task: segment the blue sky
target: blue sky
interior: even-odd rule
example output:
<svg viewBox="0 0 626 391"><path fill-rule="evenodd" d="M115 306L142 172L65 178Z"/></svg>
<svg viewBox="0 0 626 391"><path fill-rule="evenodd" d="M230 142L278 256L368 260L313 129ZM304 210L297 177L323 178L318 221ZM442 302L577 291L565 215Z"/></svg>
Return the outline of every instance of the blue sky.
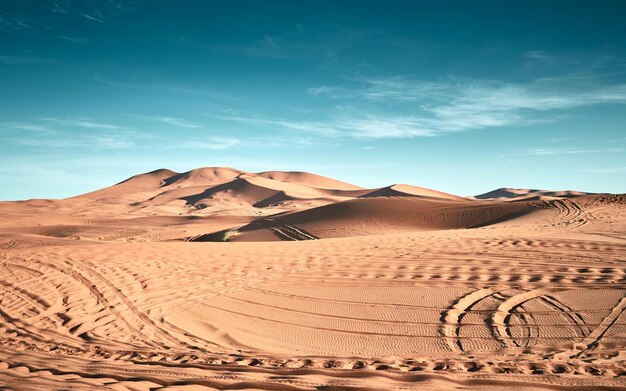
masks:
<svg viewBox="0 0 626 391"><path fill-rule="evenodd" d="M626 5L623 1L441 1L319 1L301 2L253 1L210 2L202 1L44 1L0 0L0 199L66 197L110 185L132 175L163 167L183 171L204 166L230 166L245 170L306 170L371 188L404 182L463 195L478 194L499 187L522 187L626 193Z"/></svg>

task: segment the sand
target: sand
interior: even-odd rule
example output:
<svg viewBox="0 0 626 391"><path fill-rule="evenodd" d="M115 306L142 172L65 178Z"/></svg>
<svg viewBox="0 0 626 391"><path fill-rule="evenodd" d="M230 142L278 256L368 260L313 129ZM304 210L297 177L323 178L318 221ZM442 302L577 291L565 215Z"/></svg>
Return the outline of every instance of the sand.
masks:
<svg viewBox="0 0 626 391"><path fill-rule="evenodd" d="M488 390L626 390L626 196L537 190L502 189L477 197L462 197L403 184L371 190L312 174L273 171L256 174L227 168L205 168L183 173L161 170L137 176L112 187L64 200L34 200L0 203L0 389L31 390L53 389L172 390L248 389L279 390L483 389Z"/></svg>

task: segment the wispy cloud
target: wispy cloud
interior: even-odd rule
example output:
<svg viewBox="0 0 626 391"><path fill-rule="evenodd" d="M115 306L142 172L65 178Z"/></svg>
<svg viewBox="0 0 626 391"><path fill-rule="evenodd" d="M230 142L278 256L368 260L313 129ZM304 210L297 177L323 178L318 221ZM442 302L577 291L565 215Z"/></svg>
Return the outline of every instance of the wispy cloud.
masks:
<svg viewBox="0 0 626 391"><path fill-rule="evenodd" d="M399 102L415 102L427 110L444 112L453 108L465 112L477 112L482 106L487 109L479 111L492 111L505 112L515 110L547 110L560 109L592 104L616 102L622 103L626 102L626 84L614 84L604 85L595 80L583 80L580 75L539 79L527 84L508 83L488 80L427 82L400 77L360 79L361 88L345 91L344 95L337 96L382 102L386 101Z"/></svg>
<svg viewBox="0 0 626 391"><path fill-rule="evenodd" d="M47 132L51 131L50 127L40 124L31 123L15 122L0 122L0 129L9 129L25 131L40 132Z"/></svg>
<svg viewBox="0 0 626 391"><path fill-rule="evenodd" d="M0 30L10 31L13 30L18 30L30 28L34 25L33 21L25 16L18 13L12 13L4 12L0 9Z"/></svg>
<svg viewBox="0 0 626 391"><path fill-rule="evenodd" d="M105 135L94 137L92 141L94 142L95 146L100 148L123 149L130 148L135 146L135 141L131 140L127 136L111 134L112 135Z"/></svg>
<svg viewBox="0 0 626 391"><path fill-rule="evenodd" d="M49 123L59 126L71 127L91 129L123 129L123 127L116 125L108 123L100 122L92 118L86 117L82 117L80 118L69 118L65 119L53 118L44 118L43 120Z"/></svg>
<svg viewBox="0 0 626 391"><path fill-rule="evenodd" d="M282 119L270 119L262 117L256 117L240 115L219 115L207 114L209 117L221 120L239 122L249 124L256 126L270 126L285 129L312 133L316 133L328 136L336 136L340 134L337 130L332 128L332 124L329 124L322 122L291 121Z"/></svg>
<svg viewBox="0 0 626 391"><path fill-rule="evenodd" d="M89 39L84 37L78 37L62 35L57 36L62 40L74 43L84 43L89 41Z"/></svg>
<svg viewBox="0 0 626 391"><path fill-rule="evenodd" d="M332 138L349 137L361 139L396 138L425 136L435 136L436 132L426 127L422 120L414 117L390 116L369 116L364 113L358 116L352 115L339 116L327 121L297 121L281 119L270 119L258 117L234 116L212 116L222 120L242 122L250 124L256 127L265 126L291 131L304 132Z"/></svg>
<svg viewBox="0 0 626 391"><path fill-rule="evenodd" d="M320 87L316 87L308 88L304 91L308 94L316 96L324 94L332 94L333 92L340 91L339 87L321 86Z"/></svg>
<svg viewBox="0 0 626 391"><path fill-rule="evenodd" d="M46 9L54 14L70 15L76 17L85 19L92 22L102 23L113 17L127 13L135 8L137 1L133 0L123 1L125 2L112 1L90 2L78 2L63 0L52 0Z"/></svg>
<svg viewBox="0 0 626 391"><path fill-rule="evenodd" d="M28 147L52 149L126 149L136 146L138 140L149 138L148 134L136 131L136 130L87 117L77 118L43 118L37 121L29 122L0 122L0 130L7 131L3 141L10 144ZM32 132L27 137L24 133L25 131Z"/></svg>
<svg viewBox="0 0 626 391"><path fill-rule="evenodd" d="M0 55L0 63L9 65L28 64L57 64L58 60L43 58L34 56L18 55Z"/></svg>
<svg viewBox="0 0 626 391"><path fill-rule="evenodd" d="M617 147L609 148L567 148L537 147L535 148L529 148L516 153L500 155L500 157L523 156L550 156L567 155L590 154L605 154L622 153L626 152L626 148L615 148Z"/></svg>
<svg viewBox="0 0 626 391"><path fill-rule="evenodd" d="M435 136L445 133L511 125L525 125L559 119L559 111L585 106L604 104L626 104L626 84L605 84L591 78L571 77L566 76L560 78L542 79L526 84L519 84L480 80L467 82L449 81L427 82L401 77L358 79L354 88L324 86L310 88L306 92L317 96L326 95L331 99L350 103L350 110L336 110L332 118L324 122L290 122L283 124L293 129L325 129L327 134L337 134L360 138L393 138Z"/></svg>
<svg viewBox="0 0 626 391"><path fill-rule="evenodd" d="M616 153L625 152L626 149L622 148L591 149L573 148L532 148L524 151L519 154L524 155L538 155L542 156L551 155L562 155L583 154L606 153Z"/></svg>
<svg viewBox="0 0 626 391"><path fill-rule="evenodd" d="M0 30L12 32L23 30L38 30L45 31L46 35L51 31L64 32L68 30L68 26L83 23L103 23L117 16L131 12L138 2L134 0L127 0L123 2L113 1L83 1L61 0L49 0L44 2L29 2L17 1L15 6L3 6L0 10ZM68 25L68 17L73 19ZM67 41L72 41L71 37L68 37Z"/></svg>
<svg viewBox="0 0 626 391"><path fill-rule="evenodd" d="M626 173L626 166L621 166L619 167L610 167L596 168L592 168L581 170L582 172L599 173L613 174L614 173Z"/></svg>
<svg viewBox="0 0 626 391"><path fill-rule="evenodd" d="M222 100L241 100L239 98L213 90L209 88L197 88L181 85L174 85L158 83L153 83L137 82L139 83L124 82L105 79L98 77L92 79L93 81L104 84L116 87L128 89L151 91L157 91L189 95L194 95Z"/></svg>
<svg viewBox="0 0 626 391"><path fill-rule="evenodd" d="M524 56L525 58L533 60L548 61L554 61L558 59L558 57L547 52L542 50L532 50L524 52Z"/></svg>
<svg viewBox="0 0 626 391"><path fill-rule="evenodd" d="M218 43L198 43L182 37L178 37L178 42L184 43L202 49L216 50L246 57L276 59L287 59L295 56L300 57L304 56L309 57L308 51L300 51L296 54L292 46L297 44L293 42L284 41L281 37L265 34L260 38L244 44ZM296 45L302 45L301 43Z"/></svg>
<svg viewBox="0 0 626 391"><path fill-rule="evenodd" d="M173 125L178 127L187 128L198 128L202 127L202 125L194 123L184 119L172 117L149 117L155 120L166 124Z"/></svg>
<svg viewBox="0 0 626 391"><path fill-rule="evenodd" d="M83 14L82 16L87 19L93 21L100 23L103 23L104 21L100 15L96 16L87 14Z"/></svg>
<svg viewBox="0 0 626 391"><path fill-rule="evenodd" d="M38 147L50 149L65 149L70 148L93 149L126 149L135 146L135 142L127 136L115 134L102 134L100 135L76 135L69 137L60 136L40 138L22 138L10 140L13 144L31 147Z"/></svg>
<svg viewBox="0 0 626 391"><path fill-rule="evenodd" d="M178 144L178 147L190 149L222 150L230 148L240 143L239 139L224 137L203 137L198 140L188 140Z"/></svg>
<svg viewBox="0 0 626 391"><path fill-rule="evenodd" d="M214 42L200 41L188 36L179 36L174 39L178 43L200 49L215 51L246 58L261 59L284 61L299 60L312 61L323 69L336 69L337 65L349 62L343 54L348 50L365 42L370 43L375 35L379 39L384 35L382 31L373 28L359 29L340 25L336 23L326 24L317 22L304 24L294 23L282 25L280 29L274 29L270 32L262 33L253 38L246 41L226 41ZM356 67L364 65L359 63Z"/></svg>

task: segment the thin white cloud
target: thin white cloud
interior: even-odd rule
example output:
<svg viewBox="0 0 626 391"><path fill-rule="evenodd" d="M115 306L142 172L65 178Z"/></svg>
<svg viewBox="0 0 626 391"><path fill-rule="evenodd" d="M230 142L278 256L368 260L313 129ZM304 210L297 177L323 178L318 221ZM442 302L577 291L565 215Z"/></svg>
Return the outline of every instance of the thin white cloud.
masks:
<svg viewBox="0 0 626 391"><path fill-rule="evenodd" d="M343 115L328 121L293 121L281 119L270 119L258 117L248 117L239 115L225 116L211 116L217 119L240 122L262 127L281 128L287 131L303 132L331 138L349 137L363 139L418 137L434 136L438 133L428 128L430 121L410 116L374 116L361 113L357 115ZM295 138L287 133L286 137Z"/></svg>
<svg viewBox="0 0 626 391"><path fill-rule="evenodd" d="M38 138L20 138L7 141L17 145L32 147L39 147L49 149L70 149L74 148L89 149L127 149L135 146L135 142L127 136L112 134L105 134L101 135L85 135L69 137L58 136L54 137Z"/></svg>
<svg viewBox="0 0 626 391"><path fill-rule="evenodd" d="M130 148L135 146L135 142L124 136L114 135L104 135L96 137L93 141L96 147L100 148L113 149L123 149Z"/></svg>
<svg viewBox="0 0 626 391"><path fill-rule="evenodd" d="M557 57L548 53L548 52L541 50L531 50L524 53L524 57L530 59L534 60L547 61L552 61L557 59Z"/></svg>
<svg viewBox="0 0 626 391"><path fill-rule="evenodd" d="M328 136L338 136L339 132L335 129L332 128L332 124L322 122L292 121L280 119L270 119L259 117L249 117L241 115L207 115L210 117L221 120L240 122L250 124L256 126L269 126L298 131L318 134Z"/></svg>
<svg viewBox="0 0 626 391"><path fill-rule="evenodd" d="M9 129L26 131L41 132L47 132L51 130L50 127L45 126L40 124L27 123L17 122L0 122L0 128L5 129Z"/></svg>
<svg viewBox="0 0 626 391"><path fill-rule="evenodd" d="M93 21L100 23L101 23L105 22L100 18L92 15L87 14L83 14L82 16L87 19Z"/></svg>
<svg viewBox="0 0 626 391"><path fill-rule="evenodd" d="M84 37L76 37L63 35L59 35L58 37L63 40L68 42L77 43L84 43L89 41L89 39Z"/></svg>
<svg viewBox="0 0 626 391"><path fill-rule="evenodd" d="M126 149L136 146L136 140L151 138L150 134L141 132L128 128L96 120L89 117L80 117L78 118L44 118L32 123L18 122L0 122L0 130L7 130L7 136L3 141L11 144L37 148L60 149L68 148L85 149ZM27 137L22 133L28 131L34 133Z"/></svg>
<svg viewBox="0 0 626 391"><path fill-rule="evenodd" d="M398 102L407 101L420 101L440 99L442 98L447 99L457 94L457 92L451 90L452 85L444 83L419 81L415 81L404 77L390 77L386 78L374 78L356 79L363 86L355 91L358 98L375 101L390 100Z"/></svg>
<svg viewBox="0 0 626 391"><path fill-rule="evenodd" d="M152 117L153 119L161 122L166 124L173 125L178 127L187 128L199 128L203 126L186 120L184 119L172 117Z"/></svg>
<svg viewBox="0 0 626 391"><path fill-rule="evenodd" d="M61 126L81 128L92 129L124 129L120 126L102 122L99 122L91 118L69 118L65 119L55 118L44 118L43 120L48 122L57 126Z"/></svg>
<svg viewBox="0 0 626 391"><path fill-rule="evenodd" d="M178 85L172 85L156 83L129 83L103 79L98 77L92 79L93 81L104 84L121 88L141 90L152 91L160 91L190 95L195 95L221 100L240 100L240 98L207 89L194 88Z"/></svg>
<svg viewBox="0 0 626 391"><path fill-rule="evenodd" d="M337 87L323 86L319 87L314 87L306 89L305 92L308 94L316 96L324 94L330 94L341 90Z"/></svg>
<svg viewBox="0 0 626 391"><path fill-rule="evenodd" d="M554 148L533 148L525 151L520 154L525 155L537 155L541 156L554 155L584 154L592 153L596 153L600 152L599 150L587 149L576 149Z"/></svg>
<svg viewBox="0 0 626 391"><path fill-rule="evenodd" d="M520 156L540 156L563 155L589 154L608 153L619 153L626 152L626 149L622 148L601 148L603 149L593 148L530 148L518 153L513 155ZM500 157L507 157L512 155L502 155Z"/></svg>
<svg viewBox="0 0 626 391"><path fill-rule="evenodd" d="M357 79L358 86L351 89L325 86L309 88L306 92L318 96L325 95L332 99L340 99L350 103L351 109L337 112L328 120L314 123L306 122L287 122L288 126L293 129L302 128L329 129L328 134L338 133L342 135L360 138L393 138L433 136L444 133L512 125L525 125L558 119L558 111L600 104L626 104L626 84L605 85L594 79L565 76L559 79L540 79L526 85L491 81L477 81L461 83L452 81L424 82L403 77Z"/></svg>
<svg viewBox="0 0 626 391"><path fill-rule="evenodd" d="M219 44L196 43L184 38L179 39L180 42L203 49L217 50L247 57L256 58L287 59L296 55L290 45L277 36L272 36L268 34L264 34L262 38L257 39L248 43L243 44L217 43ZM297 54L298 58L306 52L304 50Z"/></svg>
<svg viewBox="0 0 626 391"><path fill-rule="evenodd" d="M397 138L420 137L428 137L435 136L436 132L429 128L427 123L419 118L407 116L408 117L396 117L370 116L359 118L340 118L334 122L334 127L338 129L343 133L355 138L362 139Z"/></svg>
<svg viewBox="0 0 626 391"><path fill-rule="evenodd" d="M599 173L605 173L609 174L618 173L626 173L626 166L623 166L619 167L612 167L596 168L592 168L581 170L582 172Z"/></svg>
<svg viewBox="0 0 626 391"><path fill-rule="evenodd" d="M240 140L234 138L218 137L203 137L198 140L191 140L185 141L179 144L179 147L191 149L223 150L230 148L240 143Z"/></svg>
<svg viewBox="0 0 626 391"><path fill-rule="evenodd" d="M30 28L35 24L31 19L27 18L23 15L15 13L14 14L4 13L0 9L0 30L18 30Z"/></svg>
<svg viewBox="0 0 626 391"><path fill-rule="evenodd" d="M0 63L9 65L30 64L54 64L58 63L58 60L43 58L34 56L16 55L0 55Z"/></svg>
<svg viewBox="0 0 626 391"><path fill-rule="evenodd" d="M602 103L618 102L622 103L626 102L626 84L601 85L582 81L576 82L566 76L559 79L540 79L528 84L518 84L493 81L451 82L423 82L403 78L363 79L364 87L351 93L356 98L379 101L414 101L426 108L434 111L448 109L456 109L463 112L492 111L504 112L515 110L550 110Z"/></svg>

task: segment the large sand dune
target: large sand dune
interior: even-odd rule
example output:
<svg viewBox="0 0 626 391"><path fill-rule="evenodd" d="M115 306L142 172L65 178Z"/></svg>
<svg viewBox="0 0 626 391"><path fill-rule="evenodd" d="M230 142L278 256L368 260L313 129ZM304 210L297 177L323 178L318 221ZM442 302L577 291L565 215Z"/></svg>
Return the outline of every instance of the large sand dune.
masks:
<svg viewBox="0 0 626 391"><path fill-rule="evenodd" d="M471 199L408 185L368 189L308 173L271 171L255 174L228 168L204 168L183 173L161 170L135 176L108 188L62 200L30 200L0 204L0 389L33 390L55 389L170 390L251 389L278 390L482 389L491 390L626 390L626 195L500 189Z"/></svg>

